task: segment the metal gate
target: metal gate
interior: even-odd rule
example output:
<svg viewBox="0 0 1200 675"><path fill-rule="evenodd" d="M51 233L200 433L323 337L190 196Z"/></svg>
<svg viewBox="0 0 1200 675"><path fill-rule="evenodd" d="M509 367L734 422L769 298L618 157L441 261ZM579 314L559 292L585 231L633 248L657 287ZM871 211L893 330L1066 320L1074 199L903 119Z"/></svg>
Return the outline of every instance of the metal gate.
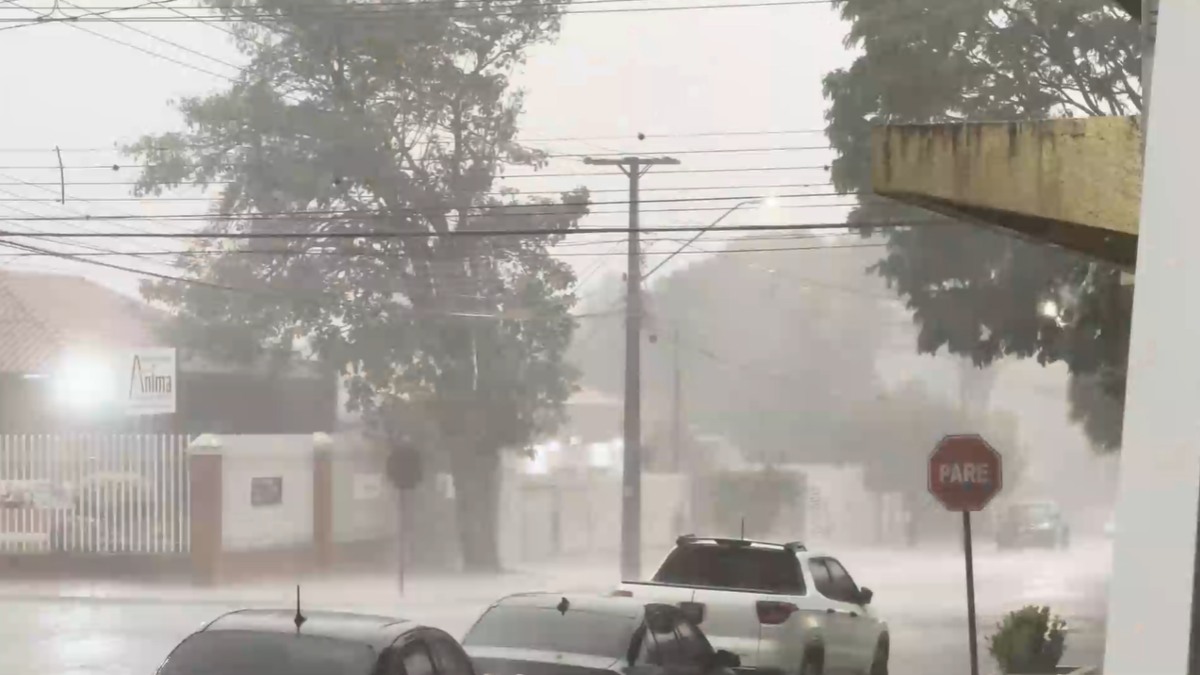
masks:
<svg viewBox="0 0 1200 675"><path fill-rule="evenodd" d="M187 437L173 435L4 435L0 436L0 553L129 554L182 554L188 552L190 516L187 465Z"/></svg>

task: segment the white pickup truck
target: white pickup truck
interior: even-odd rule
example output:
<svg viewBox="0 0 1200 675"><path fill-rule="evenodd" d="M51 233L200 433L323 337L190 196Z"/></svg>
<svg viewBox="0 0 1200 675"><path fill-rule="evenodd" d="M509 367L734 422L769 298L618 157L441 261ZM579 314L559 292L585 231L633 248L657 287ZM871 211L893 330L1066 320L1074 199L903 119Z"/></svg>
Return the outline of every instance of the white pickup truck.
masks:
<svg viewBox="0 0 1200 675"><path fill-rule="evenodd" d="M888 626L869 608L872 591L859 587L835 558L807 551L801 543L779 544L738 539L706 538L687 535L680 538L650 582L623 582L613 594L678 605L692 621L700 625L715 649L726 650L740 656L742 670L759 670L765 675L887 675L889 650Z"/></svg>

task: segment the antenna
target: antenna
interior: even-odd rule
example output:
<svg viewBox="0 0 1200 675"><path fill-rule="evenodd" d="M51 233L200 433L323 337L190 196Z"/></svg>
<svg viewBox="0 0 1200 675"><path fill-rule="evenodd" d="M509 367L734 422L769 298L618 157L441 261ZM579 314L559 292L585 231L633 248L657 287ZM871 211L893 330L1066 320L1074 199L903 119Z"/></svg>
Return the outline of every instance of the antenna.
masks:
<svg viewBox="0 0 1200 675"><path fill-rule="evenodd" d="M296 613L294 619L294 621L296 628L298 634L301 628L301 627L308 619L301 613L300 586L296 585Z"/></svg>
<svg viewBox="0 0 1200 675"><path fill-rule="evenodd" d="M745 518L744 515L741 519L741 539L745 541Z"/></svg>

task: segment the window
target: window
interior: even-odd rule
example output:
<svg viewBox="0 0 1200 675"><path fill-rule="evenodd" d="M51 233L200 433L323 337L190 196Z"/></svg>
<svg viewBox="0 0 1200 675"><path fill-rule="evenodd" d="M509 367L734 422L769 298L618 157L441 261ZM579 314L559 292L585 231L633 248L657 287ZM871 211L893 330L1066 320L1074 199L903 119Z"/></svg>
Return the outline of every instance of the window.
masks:
<svg viewBox="0 0 1200 675"><path fill-rule="evenodd" d="M814 585L821 594L831 599L837 599L837 591L833 583L831 576L824 559L810 559L809 564L809 570L813 580Z"/></svg>
<svg viewBox="0 0 1200 675"><path fill-rule="evenodd" d="M625 658L638 622L637 617L572 609L562 614L557 609L523 606L501 606L490 609L464 637L463 644L468 645L552 651L616 658Z"/></svg>
<svg viewBox="0 0 1200 675"><path fill-rule="evenodd" d="M407 646L402 653L401 659L405 675L435 675L434 665L426 645L422 642L416 642Z"/></svg>
<svg viewBox="0 0 1200 675"><path fill-rule="evenodd" d="M858 604L859 602L860 591L856 584L839 562L833 559L826 559L825 563L828 568L834 590L836 594L836 599L846 602Z"/></svg>
<svg viewBox="0 0 1200 675"><path fill-rule="evenodd" d="M458 646L445 639L436 638L429 641L438 675L475 675L469 661Z"/></svg>
<svg viewBox="0 0 1200 675"><path fill-rule="evenodd" d="M687 665L705 667L710 663L713 655L713 650L707 640L696 627L686 621L682 621L678 624L677 629L683 662Z"/></svg>
<svg viewBox="0 0 1200 675"><path fill-rule="evenodd" d="M315 636L247 631L226 631L218 630L197 633L180 644L162 665L161 675L309 675L371 675L375 666L377 655L369 646L360 643Z"/></svg>
<svg viewBox="0 0 1200 675"><path fill-rule="evenodd" d="M806 592L795 555L786 550L746 547L701 546L678 546L670 555L654 578L655 582L661 583L800 595Z"/></svg>

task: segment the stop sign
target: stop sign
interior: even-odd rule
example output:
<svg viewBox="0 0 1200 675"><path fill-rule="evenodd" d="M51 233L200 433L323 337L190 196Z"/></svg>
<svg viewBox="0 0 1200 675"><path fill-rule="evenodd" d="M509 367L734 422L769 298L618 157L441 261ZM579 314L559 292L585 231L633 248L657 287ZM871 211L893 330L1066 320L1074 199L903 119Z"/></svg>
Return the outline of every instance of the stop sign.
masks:
<svg viewBox="0 0 1200 675"><path fill-rule="evenodd" d="M966 435L949 435L942 438L931 453L928 468L928 488L930 493L950 511L980 511L1002 489L1002 458L980 435Z"/></svg>

